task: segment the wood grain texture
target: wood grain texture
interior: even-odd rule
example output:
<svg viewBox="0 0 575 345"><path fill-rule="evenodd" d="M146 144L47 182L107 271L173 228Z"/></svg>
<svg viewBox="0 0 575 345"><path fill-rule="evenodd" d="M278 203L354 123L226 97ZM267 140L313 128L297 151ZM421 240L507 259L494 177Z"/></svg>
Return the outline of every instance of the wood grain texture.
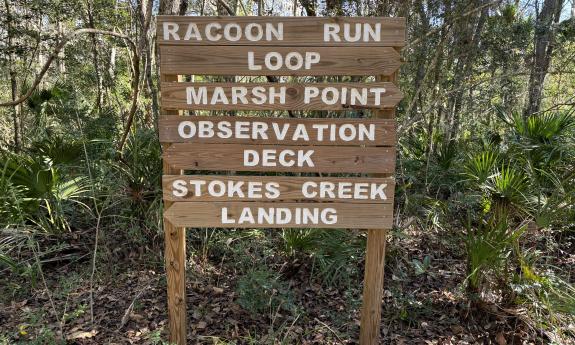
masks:
<svg viewBox="0 0 575 345"><path fill-rule="evenodd" d="M364 278L363 301L362 305L360 331L360 345L377 345L380 331L381 313L381 308L383 292L383 284L385 261L385 254L387 233L389 228L391 228L391 224L368 230L368 234ZM391 218L393 221L393 214Z"/></svg>
<svg viewBox="0 0 575 345"><path fill-rule="evenodd" d="M163 45L236 45L281 46L344 46L371 47L377 46L404 47L406 38L406 18L367 17L294 17L244 16L240 17L234 16L195 17L189 16L157 16L157 36L158 44ZM263 40L252 42L243 37L237 41L229 41L224 38L218 41L211 41L204 38L202 41L190 40L184 40L189 23L196 23L200 33L204 35L207 24L215 22L225 25L227 23L237 23L244 30L247 25L253 23L261 24L282 22L284 26L284 36L282 41L274 40L269 41ZM365 42L361 41L355 42L324 42L324 27L325 23L350 24L354 28L356 23L381 24L381 33L379 42L371 41ZM172 39L165 41L164 36L164 22L177 23L179 27L178 34L181 40L177 41ZM221 34L223 30L216 30L212 33Z"/></svg>
<svg viewBox="0 0 575 345"><path fill-rule="evenodd" d="M369 48L368 51L351 47L315 47L311 48L293 47L244 47L222 46L160 46L161 66L162 73L169 73L203 75L229 75L252 76L263 75L286 76L310 76L333 75L367 76L377 74L392 75L400 66L400 55L392 47L377 47ZM305 62L299 69L294 70L299 63L296 57L289 55L290 60L287 64L291 69L287 67L285 62L288 54L294 52L300 54L303 62L307 53L319 53L319 62L309 64L307 70ZM277 70L266 69L265 58L268 52L278 52L284 61ZM248 62L248 55L249 51L253 55L252 70ZM275 58L270 60L274 67L277 60ZM253 70L257 66L261 66L260 70Z"/></svg>
<svg viewBox="0 0 575 345"><path fill-rule="evenodd" d="M376 203L393 204L395 181L391 178L360 178L308 177L268 176L235 176L213 175L164 175L162 179L163 191L163 200L168 201L207 202L247 201L284 202L311 202L367 203ZM357 199L338 196L339 189L334 190L335 198L326 193L324 198L320 196L320 184L326 182L331 183L337 186L341 183L352 183L351 191L356 184L372 184L377 185L386 184L384 191L386 199L377 198ZM244 182L242 192L245 197L239 197L235 192L233 196L226 195L219 197L209 195L207 185L212 181L220 181L228 185L229 182ZM248 182L255 182L261 185L272 182L278 183L280 195L274 198L267 198L264 193L259 197L248 197ZM183 196L174 195L173 182L177 180L185 181L189 192ZM319 194L315 197L309 198L302 193L302 185L306 182L316 183L310 190ZM205 181L201 186L199 196L194 193L195 187L189 183L190 180Z"/></svg>
<svg viewBox="0 0 575 345"><path fill-rule="evenodd" d="M186 304L185 281L185 250L186 246L185 233L185 228L179 227L170 223L164 216L165 250L167 285L170 342L177 344L186 344ZM164 203L164 207L170 207L170 203Z"/></svg>
<svg viewBox="0 0 575 345"><path fill-rule="evenodd" d="M388 231L392 226L382 228L377 228L368 230L364 277L363 298L360 326L360 345L375 345L379 344L382 302L384 282L385 255L387 235ZM395 108L392 109L377 110L372 113L374 118L395 118ZM381 81L397 82L397 72L390 77L384 76L379 76L376 80ZM374 174L373 177L386 177L389 175L383 174Z"/></svg>
<svg viewBox="0 0 575 345"><path fill-rule="evenodd" d="M395 171L395 148L357 147L306 146L245 145L221 144L202 144L176 143L164 152L163 159L173 168L189 170L244 171L289 172L355 173L389 173ZM278 154L281 150L306 151L313 150L312 158L314 166L305 165L301 166L271 166L244 166L244 150L256 150L261 153L261 150L277 150Z"/></svg>
<svg viewBox="0 0 575 345"><path fill-rule="evenodd" d="M385 120L377 119L361 119L355 118L351 119L335 118L273 118L233 116L194 116L178 117L165 115L159 117L159 134L160 142L165 143L187 142L192 143L226 143L249 144L287 144L329 146L356 146L360 145L371 146L396 146L396 121L389 119ZM208 121L213 123L214 132L218 130L218 124L225 122L229 123L232 128L236 128L236 122L250 123L249 128L254 128L254 123L265 123L268 127L268 139L262 139L261 135L253 139L253 131L250 131L250 138L237 138L234 134L231 138L210 137L198 138L197 134L191 138L182 138L178 132L178 127L182 121L188 121L193 123L197 130L200 121ZM356 139L345 141L339 136L339 129L343 125L352 125L357 129L359 125L374 126L375 137L373 141L369 140L360 140L359 133ZM337 125L335 140L330 140L328 129L322 130L323 140L318 140L318 130L313 128L313 125ZM309 136L309 142L297 136L297 140L293 140L296 127L300 125L304 125ZM279 137L275 134L274 124L282 134L285 125L287 127L285 138ZM349 135L349 130L345 130L344 134ZM189 133L189 127L185 133Z"/></svg>
<svg viewBox="0 0 575 345"><path fill-rule="evenodd" d="M164 218L163 219L165 242L165 247L164 256L166 269L167 291L168 317L169 339L170 343L181 345L186 345L186 290L185 286L186 280L185 270L186 256L186 249L185 228L175 226ZM166 174L181 174L181 171L170 167L164 160L163 163L163 172ZM162 81L178 81L178 76L162 75ZM162 109L165 114L178 115L178 111ZM168 208L173 204L169 201L164 201L164 209ZM168 149L171 144L165 144L161 146L164 151Z"/></svg>
<svg viewBox="0 0 575 345"><path fill-rule="evenodd" d="M219 110L338 110L361 109L381 109L395 107L403 97L402 92L392 83L308 83L304 84L288 83L161 83L162 106L166 109ZM345 97L341 96L339 102L328 104L322 101L321 94L327 88L334 88L338 90L347 90ZM199 94L205 86L206 92L206 103L202 97L189 105L187 99L187 88L192 88ZM363 104L356 102L352 105L351 98L351 89L363 92L364 87L367 91L367 102ZM247 96L244 102L238 99L235 105L232 101L233 91L243 87L247 88ZM215 88L221 88L226 98L229 102L225 104L219 100L212 103ZM313 88L317 87L320 95L305 101L304 92L306 87ZM258 91L253 89L261 87L266 98L262 104L256 103L263 98L255 97ZM382 93L379 102L376 102L375 94L369 90L384 89L386 93ZM282 95L282 88L285 88L285 99L282 103L280 96L272 97L272 90L275 90L276 94ZM274 98L274 104L271 104L270 98Z"/></svg>
<svg viewBox="0 0 575 345"><path fill-rule="evenodd" d="M171 207L164 211L164 217L176 226L185 227L208 227L231 228L347 228L353 229L386 228L391 226L393 207L389 204L362 204L340 203L286 203L242 202L175 202ZM293 212L298 208L317 208L321 211L327 208L335 209L337 213L337 224L298 224L293 221L283 224L263 224L237 223L244 208L249 208L253 214L257 214L258 208L286 208ZM222 208L227 208L228 218L236 220L236 224L222 224Z"/></svg>

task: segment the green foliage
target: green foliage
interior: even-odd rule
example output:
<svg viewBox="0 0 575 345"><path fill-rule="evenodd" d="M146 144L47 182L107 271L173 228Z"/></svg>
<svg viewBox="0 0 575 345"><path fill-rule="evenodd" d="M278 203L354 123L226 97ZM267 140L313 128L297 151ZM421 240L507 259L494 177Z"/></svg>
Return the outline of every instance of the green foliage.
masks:
<svg viewBox="0 0 575 345"><path fill-rule="evenodd" d="M532 318L538 322L538 327L548 330L558 329L557 333L567 344L569 340L568 334L570 326L575 322L575 286L565 279L559 276L556 268L552 267L545 263L540 252L535 250L531 250L519 254L520 267L520 271L515 274L511 285L512 289L516 296L516 303L525 307Z"/></svg>
<svg viewBox="0 0 575 345"><path fill-rule="evenodd" d="M15 230L7 229L1 230L0 228L0 272L9 272L20 278L24 279L30 288L35 287L36 281L36 267L28 262L20 262L17 257L18 252L27 246L30 241L23 233ZM21 287L17 279L13 279L9 282L12 293L19 291ZM3 302L4 298L8 298L10 295L7 291L3 292L4 288L0 286L0 302Z"/></svg>
<svg viewBox="0 0 575 345"><path fill-rule="evenodd" d="M491 208L495 213L501 216L504 216L508 214L513 210L517 210L522 211L525 204L527 189L527 177L520 171L508 165L503 165L496 170L495 174L491 176L485 186L491 197L493 204Z"/></svg>
<svg viewBox="0 0 575 345"><path fill-rule="evenodd" d="M10 171L10 161L5 161L3 165L2 170L0 173L0 213L1 225L20 224L24 218L22 212L22 203L24 203L24 190L21 186L14 185L11 181L13 175Z"/></svg>
<svg viewBox="0 0 575 345"><path fill-rule="evenodd" d="M459 148L457 144L453 139L447 143L443 142L439 145L436 151L436 160L437 164L444 172L448 172L452 167L458 155Z"/></svg>
<svg viewBox="0 0 575 345"><path fill-rule="evenodd" d="M526 118L524 118L517 114L513 115L511 124L516 132L518 134L529 143L534 145L541 144L550 144L559 142L563 139L575 125L575 118L572 112L547 112L547 113L532 115ZM553 153L561 147L547 147Z"/></svg>
<svg viewBox="0 0 575 345"><path fill-rule="evenodd" d="M82 141L62 136L48 136L46 139L32 143L30 150L30 155L38 157L47 157L53 166L73 166L78 164L84 155L84 144Z"/></svg>
<svg viewBox="0 0 575 345"><path fill-rule="evenodd" d="M502 11L501 12L502 17L504 18L506 22L510 24L514 22L517 14L517 5L510 4L506 4Z"/></svg>
<svg viewBox="0 0 575 345"><path fill-rule="evenodd" d="M284 243L286 252L291 255L298 253L308 253L313 251L317 249L319 244L320 236L319 236L321 232L316 229L284 229L282 232L282 236Z"/></svg>
<svg viewBox="0 0 575 345"><path fill-rule="evenodd" d="M319 245L313 253L314 271L317 271L317 275L322 284L330 286L349 286L359 275L357 266L352 264L355 261L359 261L366 245L348 230L334 229L322 231L319 236Z"/></svg>
<svg viewBox="0 0 575 345"><path fill-rule="evenodd" d="M162 166L160 160L156 158L161 156L160 146L155 132L139 130L130 137L126 145L121 163L117 164L116 167L121 174L126 184L127 192L133 205L136 206L141 204L145 201L153 200L159 196L159 184L162 173Z"/></svg>
<svg viewBox="0 0 575 345"><path fill-rule="evenodd" d="M514 243L526 229L525 225L516 229L511 229L508 223L504 220L496 220L492 219L481 224L475 229L468 225L466 241L466 247L468 259L468 269L467 286L469 291L473 293L477 293L485 282L489 273L493 273L497 275L501 274L504 263L508 260L513 248Z"/></svg>
<svg viewBox="0 0 575 345"><path fill-rule="evenodd" d="M364 248L363 243L355 236L346 230L334 229L285 229L282 234L283 239L286 252L291 255L302 254L310 257L313 262L313 279L317 279L323 284L327 286L339 286L348 284L358 275L357 268L352 263L360 259Z"/></svg>
<svg viewBox="0 0 575 345"><path fill-rule="evenodd" d="M252 270L246 274L239 280L236 291L238 296L238 304L251 313L255 315L263 313L268 313L271 315L277 312L281 309L288 311L293 310L293 297L285 283L280 280L280 276L270 270L261 268Z"/></svg>
<svg viewBox="0 0 575 345"><path fill-rule="evenodd" d="M77 156L63 149L55 149L53 145L52 156L39 155L35 156L6 154L0 160L0 165L4 166L0 187L5 188L9 185L15 189L9 194L13 199L16 209L0 211L12 215L5 220L14 219L18 215L16 211L25 213L23 217L38 225L46 232L55 232L70 231L68 216L72 203L83 205L80 200L87 190L87 179L83 176L73 177L67 174L62 166L54 164L55 160L61 164L70 162L70 156L73 162Z"/></svg>
<svg viewBox="0 0 575 345"><path fill-rule="evenodd" d="M416 276L426 274L428 271L430 267L431 263L431 257L427 254L422 261L415 259L412 260L411 263L414 269L415 273Z"/></svg>
<svg viewBox="0 0 575 345"><path fill-rule="evenodd" d="M494 151L490 150L480 152L474 155L470 155L467 160L464 167L464 174L468 176L474 183L480 186L486 183L492 175L499 160L498 153Z"/></svg>
<svg viewBox="0 0 575 345"><path fill-rule="evenodd" d="M506 278L509 263L522 262L521 248L517 244L517 239L525 229L524 222L532 221L542 227L548 227L555 221L566 218L556 217L566 210L565 200L571 199L567 190L572 190L572 182L560 176L571 176L567 158L574 154L570 133L573 128L573 116L568 112L547 113L524 117L517 113L508 113L497 107L498 116L510 130L497 147L491 143L478 152L469 154L463 172L465 186L480 194L483 205L480 213L470 213L473 220L469 221L466 242L468 261L468 289L473 292L477 292L486 287L489 281L504 281L509 284ZM527 267L520 263L522 269Z"/></svg>

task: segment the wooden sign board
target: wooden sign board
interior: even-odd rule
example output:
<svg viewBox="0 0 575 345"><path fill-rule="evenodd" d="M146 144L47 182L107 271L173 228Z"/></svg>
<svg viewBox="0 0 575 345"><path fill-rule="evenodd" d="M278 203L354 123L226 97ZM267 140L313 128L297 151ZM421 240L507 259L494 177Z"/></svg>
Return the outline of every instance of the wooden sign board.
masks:
<svg viewBox="0 0 575 345"><path fill-rule="evenodd" d="M225 45L240 46L304 46L319 47L326 46L339 47L343 46L360 47L401 47L405 46L406 24L405 18L357 17L255 17L248 16L244 17L219 16L215 17L157 16L157 39L159 45L186 45L190 46L209 45L221 46Z"/></svg>
<svg viewBox="0 0 575 345"><path fill-rule="evenodd" d="M161 84L162 90L162 104L165 109L225 110L337 110L360 109L381 109L395 107L404 96L393 83L386 82L380 83L318 83L310 84L274 83L261 83L257 84L245 83L207 83L165 82Z"/></svg>
<svg viewBox="0 0 575 345"><path fill-rule="evenodd" d="M236 176L214 175L163 175L163 199L167 201L180 202L226 202L253 201L303 203L327 203L331 202L348 203L372 203L393 204L395 181L390 178L335 178L275 176Z"/></svg>
<svg viewBox="0 0 575 345"><path fill-rule="evenodd" d="M315 119L307 118L272 118L233 116L193 116L179 117L163 115L159 119L159 137L161 143L176 143L180 142L197 143L259 144L280 144L330 146L394 146L396 142L396 120L349 118L351 119L333 118Z"/></svg>
<svg viewBox="0 0 575 345"><path fill-rule="evenodd" d="M190 143L173 143L163 154L164 161L173 168L186 170L243 171L280 172L312 172L335 173L393 173L395 169L395 148L363 147L306 146L260 145L201 144Z"/></svg>
<svg viewBox="0 0 575 345"><path fill-rule="evenodd" d="M391 47L377 47L369 48L369 53L361 56L357 52L357 48L349 47L325 47L312 49L303 47L275 47L271 49L267 47L201 46L160 46L161 63L163 73L203 75L229 75L252 76L262 75L287 76L305 76L338 75L367 76L377 74L392 75L401 65L399 53Z"/></svg>
<svg viewBox="0 0 575 345"><path fill-rule="evenodd" d="M297 203L234 202L178 202L163 211L165 218L173 225L177 227L209 227L232 228L346 228L367 229L381 226L390 228L392 224L392 213L393 205L387 204Z"/></svg>

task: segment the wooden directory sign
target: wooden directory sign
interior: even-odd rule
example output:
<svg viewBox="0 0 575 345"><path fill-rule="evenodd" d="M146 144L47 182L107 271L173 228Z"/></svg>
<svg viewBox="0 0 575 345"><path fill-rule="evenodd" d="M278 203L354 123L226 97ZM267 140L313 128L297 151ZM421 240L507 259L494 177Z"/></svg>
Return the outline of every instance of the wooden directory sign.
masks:
<svg viewBox="0 0 575 345"><path fill-rule="evenodd" d="M158 33L160 60L162 115L159 122L159 133L163 148L164 169L163 188L170 341L179 345L186 343L185 266L185 227L249 228L338 228L367 229L367 247L360 338L361 345L378 344L386 232L393 225L393 206L396 133L393 109L404 96L395 84L400 59L397 50L405 44L405 20L401 18L205 17L158 16ZM210 116L176 116L183 110L233 110L262 111L291 110L350 110L354 109L371 110L372 119L321 118L290 118ZM375 76L375 82L305 83L191 83L177 77L184 74L203 75L263 76ZM306 173L314 176L265 176L267 173ZM212 175L210 171L233 172L232 175ZM245 175L241 172L259 173L264 176Z"/></svg>

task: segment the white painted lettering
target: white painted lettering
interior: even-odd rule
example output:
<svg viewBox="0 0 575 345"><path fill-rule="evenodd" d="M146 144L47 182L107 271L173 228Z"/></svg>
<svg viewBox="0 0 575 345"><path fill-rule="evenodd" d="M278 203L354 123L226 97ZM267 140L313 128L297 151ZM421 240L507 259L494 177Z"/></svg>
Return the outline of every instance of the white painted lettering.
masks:
<svg viewBox="0 0 575 345"><path fill-rule="evenodd" d="M205 30L205 34L206 38L210 41L219 41L222 37L221 33L219 33L221 30L221 25L218 23L209 23L208 25L207 23ZM214 35L212 31L215 29L217 33L217 34Z"/></svg>
<svg viewBox="0 0 575 345"><path fill-rule="evenodd" d="M163 39L167 41L168 40L170 40L170 36L175 40L180 40L179 33L178 35L179 26L177 23L169 22L164 22L163 25Z"/></svg>
<svg viewBox="0 0 575 345"><path fill-rule="evenodd" d="M311 101L311 99L316 97L320 94L319 89L320 88L316 87L306 86L304 90L304 102L305 104L309 104Z"/></svg>
<svg viewBox="0 0 575 345"><path fill-rule="evenodd" d="M188 139L194 137L194 136L196 132L196 127L194 123L190 121L183 121L179 123L178 128L178 133L181 138Z"/></svg>
<svg viewBox="0 0 575 345"><path fill-rule="evenodd" d="M183 197L187 195L188 191L185 180L178 179L178 180L173 181L172 185L173 191L172 189L172 194L177 197Z"/></svg>
<svg viewBox="0 0 575 345"><path fill-rule="evenodd" d="M351 24L349 23L344 23L344 39L348 42L356 42L360 40L361 39L362 31L362 24L360 23L356 23L353 32L354 30L354 34L352 37L351 30Z"/></svg>
<svg viewBox="0 0 575 345"><path fill-rule="evenodd" d="M228 23L224 28L224 37L229 41L230 41L234 42L240 40L242 36L242 32L241 28L238 24L234 23ZM232 35L232 31L234 32Z"/></svg>
<svg viewBox="0 0 575 345"><path fill-rule="evenodd" d="M222 207L221 212L222 225L223 224L235 224L235 219L230 219L228 215L228 208L226 207Z"/></svg>
<svg viewBox="0 0 575 345"><path fill-rule="evenodd" d="M253 150L244 150L243 162L244 166L251 167L251 166L255 166L259 164L259 155L257 151Z"/></svg>
<svg viewBox="0 0 575 345"><path fill-rule="evenodd" d="M341 42L340 38L337 34L339 33L340 29L339 24L331 23L327 23L325 24L324 25L324 42L332 42L330 41L337 42Z"/></svg>
<svg viewBox="0 0 575 345"><path fill-rule="evenodd" d="M184 40L189 40L193 38L197 40L198 41L202 41L202 38L199 32L197 25L195 23L191 23L188 26L186 33L184 37Z"/></svg>
<svg viewBox="0 0 575 345"><path fill-rule="evenodd" d="M305 125L300 123L296 127L293 135L292 140L295 141L302 139L305 141L309 141L310 140Z"/></svg>
<svg viewBox="0 0 575 345"><path fill-rule="evenodd" d="M245 34L247 39L252 42L259 41L262 39L264 34L262 26L256 23L251 23L245 26ZM254 28L256 32L254 35Z"/></svg>

